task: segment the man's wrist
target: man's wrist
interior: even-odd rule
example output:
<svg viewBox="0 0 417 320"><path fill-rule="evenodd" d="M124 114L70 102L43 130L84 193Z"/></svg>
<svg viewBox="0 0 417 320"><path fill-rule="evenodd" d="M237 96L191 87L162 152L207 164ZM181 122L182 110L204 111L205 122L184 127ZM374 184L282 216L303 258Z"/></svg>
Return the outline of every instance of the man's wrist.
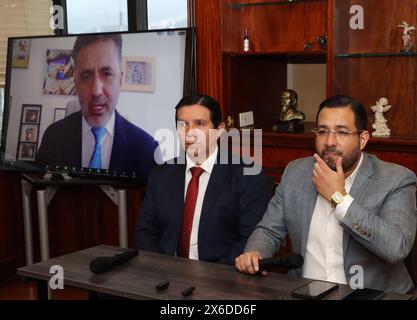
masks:
<svg viewBox="0 0 417 320"><path fill-rule="evenodd" d="M330 203L333 209L339 204L343 201L347 194L347 193L344 188L342 190L334 192L331 197L330 199Z"/></svg>

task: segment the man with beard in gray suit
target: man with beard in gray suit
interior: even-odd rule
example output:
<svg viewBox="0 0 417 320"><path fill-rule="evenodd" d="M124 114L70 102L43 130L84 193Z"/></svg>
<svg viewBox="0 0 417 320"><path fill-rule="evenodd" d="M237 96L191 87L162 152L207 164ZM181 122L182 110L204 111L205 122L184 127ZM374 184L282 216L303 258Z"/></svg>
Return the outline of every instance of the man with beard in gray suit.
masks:
<svg viewBox="0 0 417 320"><path fill-rule="evenodd" d="M308 157L291 162L287 167L282 177L281 182L262 219L250 237L245 248L245 253L236 258L235 263L237 269L242 272L253 274L259 271L259 260L273 256L284 244L287 233L291 241L292 251L304 256L304 264L302 268L291 270L291 274L308 278L346 284L356 275L354 270L363 269L363 287L395 292L404 293L414 286L403 261L412 249L416 231L416 175L404 167L383 161L363 151L369 139L366 112L362 104L347 96L334 96L321 103L317 116L317 128L313 130L315 134L316 154L312 157Z"/></svg>

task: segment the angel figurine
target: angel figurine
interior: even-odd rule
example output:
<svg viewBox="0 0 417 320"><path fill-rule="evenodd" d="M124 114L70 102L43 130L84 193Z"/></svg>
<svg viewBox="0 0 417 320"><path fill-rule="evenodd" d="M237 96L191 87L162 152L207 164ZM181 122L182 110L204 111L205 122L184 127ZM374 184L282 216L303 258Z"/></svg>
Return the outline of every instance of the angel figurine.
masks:
<svg viewBox="0 0 417 320"><path fill-rule="evenodd" d="M383 97L376 102L376 105L372 106L371 105L371 110L375 112L375 122L376 123L372 124L372 128L376 131L372 132L372 136L379 137L386 137L390 136L390 130L387 125L387 121L384 116L383 113L387 111L391 108L391 105L388 105L388 101L387 98Z"/></svg>
<svg viewBox="0 0 417 320"><path fill-rule="evenodd" d="M403 49L401 49L401 52L410 52L414 51L415 44L413 40L411 38L411 31L415 31L417 27L409 25L406 21L403 21L401 25L398 25L399 28L403 28L403 33L402 37L403 41Z"/></svg>

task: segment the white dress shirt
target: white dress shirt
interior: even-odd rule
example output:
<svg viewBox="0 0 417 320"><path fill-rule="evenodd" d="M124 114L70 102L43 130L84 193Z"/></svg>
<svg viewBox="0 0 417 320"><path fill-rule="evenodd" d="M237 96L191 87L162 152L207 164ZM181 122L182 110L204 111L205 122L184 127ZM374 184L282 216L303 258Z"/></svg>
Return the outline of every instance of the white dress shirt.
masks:
<svg viewBox="0 0 417 320"><path fill-rule="evenodd" d="M101 141L101 157L102 169L108 169L110 162L111 154L114 138L115 116L114 110L111 116L105 126L106 130ZM95 148L95 139L93 134L91 130L92 127L82 115L82 167L88 168L93 153Z"/></svg>
<svg viewBox="0 0 417 320"><path fill-rule="evenodd" d="M190 239L189 258L192 259L197 260L199 259L198 246L198 232L203 202L208 183L213 169L214 164L216 163L218 151L217 145L215 150L200 166L204 171L199 178L199 185L198 194L196 202ZM185 175L185 179L184 202L186 196L187 188L192 176L190 169L196 165L186 154L187 163Z"/></svg>
<svg viewBox="0 0 417 320"><path fill-rule="evenodd" d="M347 284L344 268L343 245L343 229L339 222L344 217L354 199L348 194L341 203L336 206L336 209L332 209L331 204L320 195L318 196L312 218L309 231L303 268L303 277L313 279L328 281L343 284ZM345 191L349 193L360 166L362 165L363 154L361 154L360 160L354 171L349 177L345 179Z"/></svg>

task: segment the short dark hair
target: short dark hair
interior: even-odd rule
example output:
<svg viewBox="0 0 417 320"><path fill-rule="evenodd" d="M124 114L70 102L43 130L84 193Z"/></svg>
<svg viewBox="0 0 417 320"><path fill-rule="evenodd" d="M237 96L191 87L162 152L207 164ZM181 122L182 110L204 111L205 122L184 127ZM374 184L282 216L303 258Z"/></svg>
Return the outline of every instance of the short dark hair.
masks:
<svg viewBox="0 0 417 320"><path fill-rule="evenodd" d="M218 127L222 120L221 108L218 102L213 98L207 95L195 94L197 95L191 95L183 97L178 103L175 108L176 112L175 117L176 122L177 120L177 114L179 109L186 106L190 106L196 104L207 108L210 112L210 119L213 124L214 128L218 128Z"/></svg>
<svg viewBox="0 0 417 320"><path fill-rule="evenodd" d="M109 41L111 40L115 44L120 60L122 56L122 45L123 43L122 38L120 34L108 34L106 35L86 35L78 36L74 44L73 49L73 53L74 63L77 64L77 58L80 50L85 47L97 42L102 41Z"/></svg>
<svg viewBox="0 0 417 320"><path fill-rule="evenodd" d="M337 95L330 97L325 100L320 104L319 109L316 116L316 123L318 122L318 118L320 113L322 109L327 108L334 108L349 107L354 113L355 121L355 125L357 130L367 130L367 125L368 119L366 111L364 107L360 102L349 96L345 95Z"/></svg>

